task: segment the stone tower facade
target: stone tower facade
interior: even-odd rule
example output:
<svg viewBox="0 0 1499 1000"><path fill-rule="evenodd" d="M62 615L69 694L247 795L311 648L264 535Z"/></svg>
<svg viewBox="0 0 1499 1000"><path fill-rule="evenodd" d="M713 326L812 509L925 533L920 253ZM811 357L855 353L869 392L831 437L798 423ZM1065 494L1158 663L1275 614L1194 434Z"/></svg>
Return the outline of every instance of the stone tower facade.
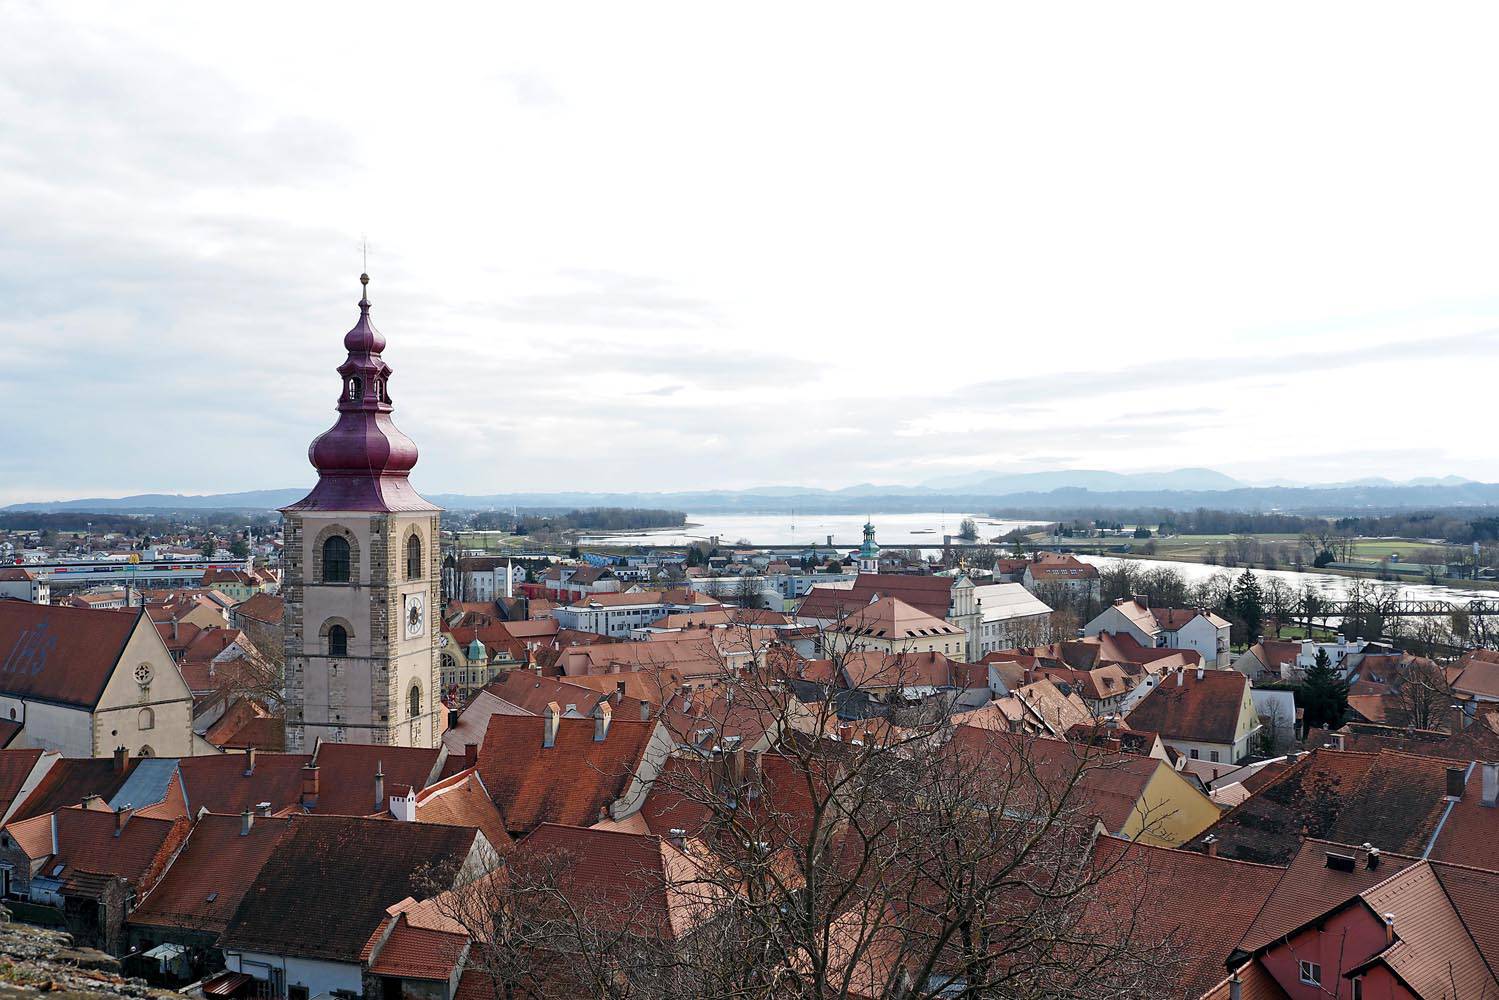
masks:
<svg viewBox="0 0 1499 1000"><path fill-rule="evenodd" d="M341 379L337 423L312 443L308 455L320 478L310 495L283 510L283 574L287 750L309 752L317 740L422 747L436 747L445 728L438 669L440 509L418 495L407 480L418 454L414 443L394 426L388 386L391 370L380 357L386 340L372 325L367 294L361 297L359 321L343 340L349 357L338 370Z"/></svg>

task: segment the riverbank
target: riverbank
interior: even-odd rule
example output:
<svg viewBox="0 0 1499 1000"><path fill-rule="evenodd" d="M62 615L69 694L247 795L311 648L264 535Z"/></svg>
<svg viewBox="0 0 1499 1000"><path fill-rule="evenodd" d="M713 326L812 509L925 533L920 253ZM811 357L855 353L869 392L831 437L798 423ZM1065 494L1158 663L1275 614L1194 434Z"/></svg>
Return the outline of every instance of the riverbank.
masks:
<svg viewBox="0 0 1499 1000"><path fill-rule="evenodd" d="M1111 558L1150 562L1167 562L1201 567L1236 574L1248 568L1257 572L1282 572L1313 576L1325 576L1349 579L1361 579L1385 583L1483 591L1499 591L1499 581L1442 577L1433 582L1426 578L1413 575L1382 577L1377 569L1366 571L1327 567L1304 567L1300 569L1278 565L1271 566L1261 562L1248 562L1230 566L1208 562L1182 554L1158 551L1154 553L1119 552L1111 554Z"/></svg>

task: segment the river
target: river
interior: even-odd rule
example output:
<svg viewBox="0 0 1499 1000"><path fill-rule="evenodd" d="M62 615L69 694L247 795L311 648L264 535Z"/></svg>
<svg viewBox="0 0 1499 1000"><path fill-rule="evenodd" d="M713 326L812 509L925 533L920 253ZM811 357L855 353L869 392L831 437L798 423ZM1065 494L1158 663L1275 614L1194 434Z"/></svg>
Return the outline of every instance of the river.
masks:
<svg viewBox="0 0 1499 1000"><path fill-rule="evenodd" d="M688 514L688 527L616 534L596 534L583 537L581 542L654 545L684 545L718 536L721 544L733 544L741 540L762 545L826 545L830 535L835 546L852 548L861 544L865 515L796 514ZM981 514L958 512L930 512L873 515L877 541L882 547L941 546L943 534L957 535L962 519L970 516L977 522L981 539L992 539L1021 527L1046 523L1043 518L1032 522L997 520Z"/></svg>
<svg viewBox="0 0 1499 1000"><path fill-rule="evenodd" d="M762 545L826 545L829 535L839 549L859 546L866 516L821 514L729 514L688 514L687 527L615 534L591 534L580 539L585 543L657 545L684 545L718 536L721 544L731 545L741 540ZM964 517L975 518L981 539L993 539L1015 529L1047 521L998 520L976 513L941 512L873 514L877 542L883 547L940 549L943 534L956 534ZM1331 600L1346 598L1350 578L1336 575L1279 570L1253 570L1263 582L1275 576L1297 590L1309 585ZM1442 600L1460 603L1476 598L1495 599L1496 591L1405 582L1379 584L1397 589L1402 600ZM1181 574L1195 584L1220 573L1240 574L1243 570L1203 564L1151 559L1129 559L1138 568L1168 568ZM1078 558L1102 567L1121 561L1116 557L1083 555Z"/></svg>

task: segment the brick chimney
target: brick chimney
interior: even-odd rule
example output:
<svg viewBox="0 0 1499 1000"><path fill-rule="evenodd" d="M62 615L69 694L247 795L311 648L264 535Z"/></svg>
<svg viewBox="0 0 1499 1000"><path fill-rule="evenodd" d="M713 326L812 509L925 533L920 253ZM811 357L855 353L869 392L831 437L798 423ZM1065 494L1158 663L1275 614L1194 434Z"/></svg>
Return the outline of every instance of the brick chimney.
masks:
<svg viewBox="0 0 1499 1000"><path fill-rule="evenodd" d="M1448 799L1457 800L1462 798L1465 786L1466 776L1466 769L1459 766L1447 766L1446 771L1446 791Z"/></svg>
<svg viewBox="0 0 1499 1000"><path fill-rule="evenodd" d="M613 709L607 700L601 700L596 707L594 714L595 718L594 737L594 742L601 742L605 740L612 720Z"/></svg>
<svg viewBox="0 0 1499 1000"><path fill-rule="evenodd" d="M544 718L543 743L544 748L554 747L561 713L560 706L554 701L546 706Z"/></svg>
<svg viewBox="0 0 1499 1000"><path fill-rule="evenodd" d="M1217 857L1218 853L1218 837L1212 833L1203 839L1204 853L1210 857Z"/></svg>
<svg viewBox="0 0 1499 1000"><path fill-rule="evenodd" d="M383 773L383 763L377 760L377 769L374 776L375 804L376 810L383 809L385 804L385 777Z"/></svg>
<svg viewBox="0 0 1499 1000"><path fill-rule="evenodd" d="M123 773L126 769L128 764L129 756L128 750L122 745L115 748L113 758L114 762L113 769L115 773Z"/></svg>
<svg viewBox="0 0 1499 1000"><path fill-rule="evenodd" d="M273 805L268 801L264 801L256 804L255 810L260 817L270 817Z"/></svg>
<svg viewBox="0 0 1499 1000"><path fill-rule="evenodd" d="M117 806L114 812L115 822L114 836L119 837L133 813L133 807L126 805Z"/></svg>
<svg viewBox="0 0 1499 1000"><path fill-rule="evenodd" d="M302 769L301 805L306 809L315 809L318 803L319 791L319 766L309 761Z"/></svg>

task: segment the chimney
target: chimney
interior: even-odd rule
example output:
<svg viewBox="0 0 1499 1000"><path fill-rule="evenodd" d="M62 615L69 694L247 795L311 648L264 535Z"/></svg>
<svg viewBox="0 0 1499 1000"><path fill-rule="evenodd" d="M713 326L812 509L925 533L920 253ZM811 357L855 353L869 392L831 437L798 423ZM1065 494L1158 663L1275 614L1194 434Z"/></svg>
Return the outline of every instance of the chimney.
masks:
<svg viewBox="0 0 1499 1000"><path fill-rule="evenodd" d="M1469 723L1469 719L1461 703L1455 703L1451 706L1452 718L1450 730L1453 734L1459 734L1465 730Z"/></svg>
<svg viewBox="0 0 1499 1000"><path fill-rule="evenodd" d="M133 807L126 805L117 806L114 812L115 820L115 825L114 836L119 837L133 813Z"/></svg>
<svg viewBox="0 0 1499 1000"><path fill-rule="evenodd" d="M319 795L319 768L315 763L309 762L302 769L302 785L300 801L303 808L310 810L316 808Z"/></svg>
<svg viewBox="0 0 1499 1000"><path fill-rule="evenodd" d="M256 804L255 808L258 815L262 817L269 817L271 814L272 806L269 801L263 801Z"/></svg>
<svg viewBox="0 0 1499 1000"><path fill-rule="evenodd" d="M1481 765L1482 771L1482 793L1481 804L1486 807L1493 808L1499 805L1499 763L1493 762L1486 762Z"/></svg>
<svg viewBox="0 0 1499 1000"><path fill-rule="evenodd" d="M1204 851L1207 857L1216 857L1218 854L1218 838L1214 834L1210 834L1203 840Z"/></svg>
<svg viewBox="0 0 1499 1000"><path fill-rule="evenodd" d="M116 747L114 751L114 766L113 768L115 773L123 773L126 769L129 758L128 750L122 745Z"/></svg>
<svg viewBox="0 0 1499 1000"><path fill-rule="evenodd" d="M1235 971L1230 981L1230 1000L1242 1000L1242 987L1241 978L1238 971Z"/></svg>
<svg viewBox="0 0 1499 1000"><path fill-rule="evenodd" d="M1388 912L1383 915L1383 921L1385 925L1386 937L1386 946L1394 945L1395 937L1395 913Z"/></svg>
<svg viewBox="0 0 1499 1000"><path fill-rule="evenodd" d="M417 792L414 787L409 787L404 795L399 793L391 796L390 801L390 810L394 820L405 822L412 822L416 821Z"/></svg>
<svg viewBox="0 0 1499 1000"><path fill-rule="evenodd" d="M51 854L55 856L60 852L58 828L58 813L55 809L51 814L50 826L51 828Z"/></svg>
<svg viewBox="0 0 1499 1000"><path fill-rule="evenodd" d="M374 776L375 802L376 811L382 809L385 803L385 777L383 773L383 763L377 760L377 769Z"/></svg>
<svg viewBox="0 0 1499 1000"><path fill-rule="evenodd" d="M1447 766L1446 771L1446 792L1448 799L1455 801L1461 799L1464 791L1466 774L1464 768L1460 766Z"/></svg>
<svg viewBox="0 0 1499 1000"><path fill-rule="evenodd" d="M640 721L645 722L650 721L651 711L651 704L647 701L643 699L640 703Z"/></svg>
<svg viewBox="0 0 1499 1000"><path fill-rule="evenodd" d="M600 742L605 741L612 718L613 710L607 700L601 700L595 710L594 742Z"/></svg>
<svg viewBox="0 0 1499 1000"><path fill-rule="evenodd" d="M459 722L460 711L457 709L448 709L448 729L454 729L458 726Z"/></svg>
<svg viewBox="0 0 1499 1000"><path fill-rule="evenodd" d="M626 681L617 681L613 697L614 704L618 704L625 695Z"/></svg>
<svg viewBox="0 0 1499 1000"><path fill-rule="evenodd" d="M1366 850L1366 868L1371 871L1379 869L1381 857L1380 848L1369 846Z"/></svg>
<svg viewBox="0 0 1499 1000"><path fill-rule="evenodd" d="M554 746L560 718L560 706L554 701L546 705L544 721L543 742L543 748L550 748Z"/></svg>
<svg viewBox="0 0 1499 1000"><path fill-rule="evenodd" d="M672 828L669 832L669 839L671 843L679 849L685 849L686 843L686 830L682 828Z"/></svg>
<svg viewBox="0 0 1499 1000"><path fill-rule="evenodd" d="M1196 671L1196 681L1203 681L1205 676L1205 668L1200 663Z"/></svg>
<svg viewBox="0 0 1499 1000"><path fill-rule="evenodd" d="M83 796L80 807L86 810L90 808L94 802L98 801L102 802L102 797L97 794L91 793Z"/></svg>
<svg viewBox="0 0 1499 1000"><path fill-rule="evenodd" d="M1184 677L1184 668L1178 667L1175 674L1176 684L1178 687L1182 686Z"/></svg>
<svg viewBox="0 0 1499 1000"><path fill-rule="evenodd" d="M245 767L243 774L247 777L253 775L255 766L256 750L253 746L246 749L245 756L246 760Z"/></svg>
<svg viewBox="0 0 1499 1000"><path fill-rule="evenodd" d="M464 754L465 768L473 768L477 766L478 749L478 743L465 743Z"/></svg>
<svg viewBox="0 0 1499 1000"><path fill-rule="evenodd" d="M179 627L177 618L174 616L170 619L172 639L176 642L179 638Z"/></svg>
<svg viewBox="0 0 1499 1000"><path fill-rule="evenodd" d="M248 836L253 828L254 814L251 809L245 808L241 815L241 823L240 836Z"/></svg>

